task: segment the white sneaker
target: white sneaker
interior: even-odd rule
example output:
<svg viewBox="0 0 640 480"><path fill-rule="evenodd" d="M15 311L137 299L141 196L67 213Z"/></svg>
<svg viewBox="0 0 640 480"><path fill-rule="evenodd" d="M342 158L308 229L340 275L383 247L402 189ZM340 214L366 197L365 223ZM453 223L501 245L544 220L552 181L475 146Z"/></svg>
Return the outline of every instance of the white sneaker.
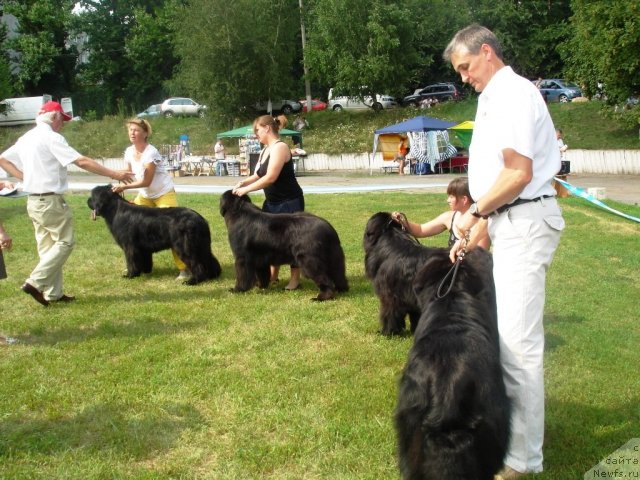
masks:
<svg viewBox="0 0 640 480"><path fill-rule="evenodd" d="M526 475L526 474L518 471L506 465L505 465L503 469L495 475L494 480L513 480L517 479Z"/></svg>
<svg viewBox="0 0 640 480"><path fill-rule="evenodd" d="M187 270L182 270L176 278L177 281L183 280L187 280L189 279L191 275L189 271Z"/></svg>

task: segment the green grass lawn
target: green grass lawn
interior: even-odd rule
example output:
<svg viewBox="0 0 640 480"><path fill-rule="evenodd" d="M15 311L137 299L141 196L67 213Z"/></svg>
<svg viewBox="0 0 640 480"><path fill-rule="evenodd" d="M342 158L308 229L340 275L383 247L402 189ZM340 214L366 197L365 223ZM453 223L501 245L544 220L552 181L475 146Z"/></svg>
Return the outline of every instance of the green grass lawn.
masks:
<svg viewBox="0 0 640 480"><path fill-rule="evenodd" d="M0 332L20 340L16 345L0 345L0 479L397 479L393 420L398 382L412 338L382 338L378 333L378 303L363 269L362 237L366 220L376 211L402 210L414 220L431 218L447 207L442 194L387 193L307 195L307 210L325 217L336 227L344 246L351 291L323 304L309 301L317 293L314 284L304 279L302 290L283 292L284 281L272 289L231 295L234 279L233 262L216 195L180 195L181 204L201 212L211 224L214 252L223 266L222 278L190 288L174 282L176 271L169 252L156 254L153 274L130 281L121 277L125 261L102 220L91 222L85 194L66 197L74 210L78 245L65 267L66 293L78 296L76 303L42 308L18 289L36 263L35 242L23 199L1 201L1 218L14 239L14 250L5 254L9 279L0 282ZM638 370L640 271L639 226L590 206L577 198L561 199L567 226L548 278L546 313L546 392L547 404L545 472L536 479L575 479L640 432L640 380ZM612 206L639 217L640 208L609 202ZM429 245L446 245L445 235L422 242Z"/></svg>

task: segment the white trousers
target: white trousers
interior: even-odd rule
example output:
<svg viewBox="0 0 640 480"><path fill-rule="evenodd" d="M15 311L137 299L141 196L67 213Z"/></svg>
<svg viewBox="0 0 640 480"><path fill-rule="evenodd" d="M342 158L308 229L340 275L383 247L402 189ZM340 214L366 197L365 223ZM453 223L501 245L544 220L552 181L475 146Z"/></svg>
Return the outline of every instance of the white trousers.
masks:
<svg viewBox="0 0 640 480"><path fill-rule="evenodd" d="M62 269L72 251L75 242L74 237L72 213L62 195L50 195L46 196L29 196L27 204L27 210L34 226L37 245L40 261L26 281L43 292L44 296L47 300L57 300L64 294Z"/></svg>
<svg viewBox="0 0 640 480"><path fill-rule="evenodd" d="M507 393L512 402L511 439L505 464L520 472L542 472L544 425L544 390L543 367L544 343L543 320L546 272L551 262L565 223L555 197L520 205L491 218L489 228L492 243L502 366Z"/></svg>

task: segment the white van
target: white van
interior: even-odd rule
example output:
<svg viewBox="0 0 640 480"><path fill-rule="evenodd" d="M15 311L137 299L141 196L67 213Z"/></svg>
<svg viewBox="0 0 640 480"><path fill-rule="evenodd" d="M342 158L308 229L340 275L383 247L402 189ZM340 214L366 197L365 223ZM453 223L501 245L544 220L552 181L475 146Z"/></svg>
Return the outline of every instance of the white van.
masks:
<svg viewBox="0 0 640 480"><path fill-rule="evenodd" d="M374 102L371 96L366 96L362 99L358 97L351 97L338 95L334 96L334 89L330 88L328 95L328 109L335 111L340 111L344 109L349 109L360 110L372 108L375 110L379 110L397 107L398 105L393 96L376 94L376 100Z"/></svg>
<svg viewBox="0 0 640 480"><path fill-rule="evenodd" d="M5 99L0 104L7 105L6 110L0 114L0 126L7 126L20 125L34 123L35 119L43 104L52 100L51 95L45 95L34 97L26 97Z"/></svg>

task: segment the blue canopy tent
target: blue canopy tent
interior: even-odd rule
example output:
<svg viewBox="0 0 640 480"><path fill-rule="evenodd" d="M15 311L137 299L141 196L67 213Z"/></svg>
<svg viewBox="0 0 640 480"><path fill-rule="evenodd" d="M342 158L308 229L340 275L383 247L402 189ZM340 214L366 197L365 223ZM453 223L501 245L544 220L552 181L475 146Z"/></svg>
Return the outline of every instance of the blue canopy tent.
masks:
<svg viewBox="0 0 640 480"><path fill-rule="evenodd" d="M397 136L401 134L435 131L444 131L457 124L454 122L450 122L426 116L418 116L408 120L373 131L374 133L373 155L374 159L380 140L380 136ZM371 174L374 166L370 164ZM384 151L383 158L385 158Z"/></svg>

